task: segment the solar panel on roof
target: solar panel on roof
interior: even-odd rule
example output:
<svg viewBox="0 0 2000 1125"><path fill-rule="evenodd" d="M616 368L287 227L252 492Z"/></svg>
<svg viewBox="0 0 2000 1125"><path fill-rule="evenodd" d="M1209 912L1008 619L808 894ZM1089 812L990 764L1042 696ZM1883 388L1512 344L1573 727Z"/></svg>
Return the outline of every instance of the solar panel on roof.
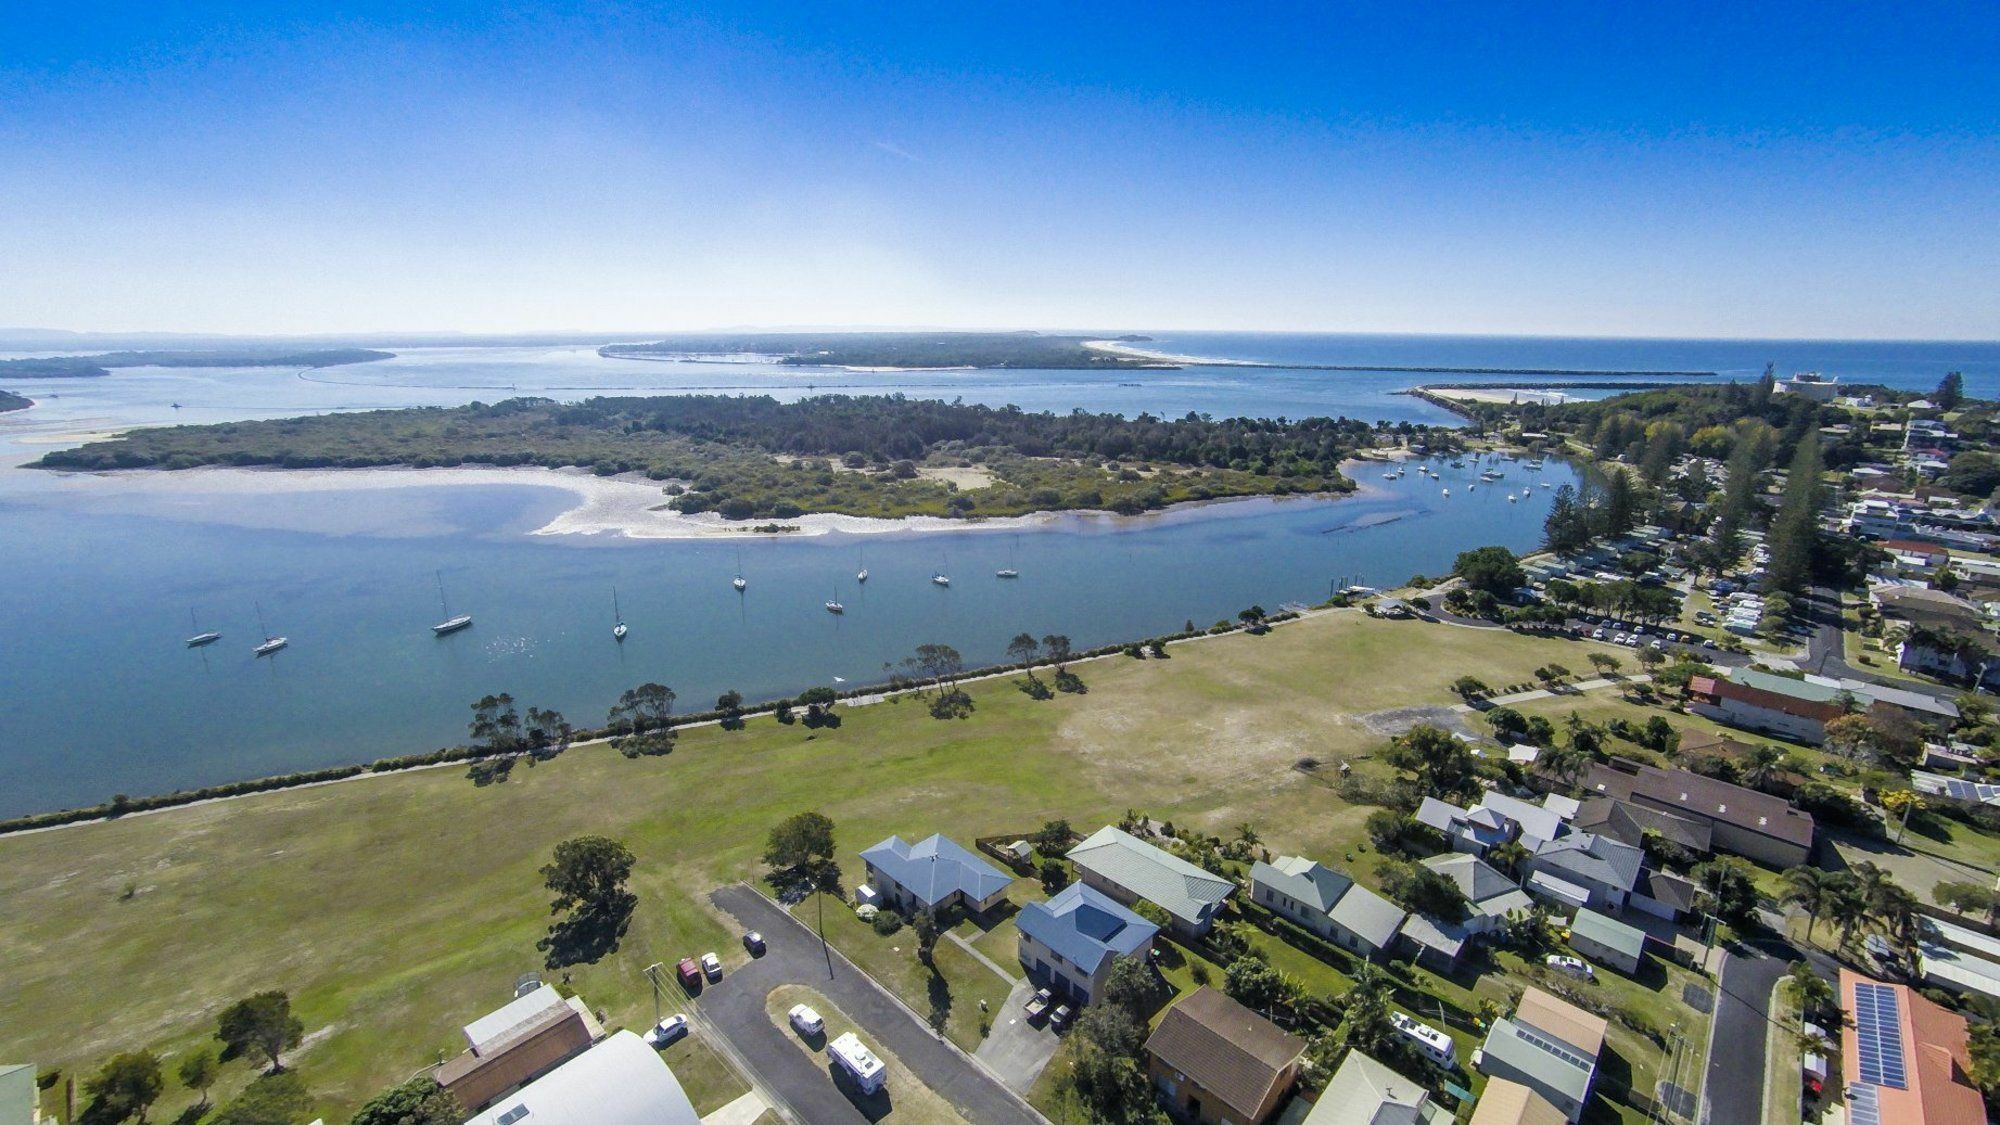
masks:
<svg viewBox="0 0 2000 1125"><path fill-rule="evenodd" d="M1900 1031L1900 995L1890 986L1868 983L1856 983L1855 990L1856 1039L1859 1057L1860 1080L1865 1083L1907 1090L1907 1075Z"/></svg>

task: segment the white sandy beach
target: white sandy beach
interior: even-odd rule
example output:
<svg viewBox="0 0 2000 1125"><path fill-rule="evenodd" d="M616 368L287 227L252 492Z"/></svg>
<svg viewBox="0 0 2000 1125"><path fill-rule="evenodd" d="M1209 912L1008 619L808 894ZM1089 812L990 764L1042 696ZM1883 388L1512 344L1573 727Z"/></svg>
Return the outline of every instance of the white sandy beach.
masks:
<svg viewBox="0 0 2000 1125"><path fill-rule="evenodd" d="M1507 404L1517 402L1534 402L1548 405L1559 404L1569 400L1570 396L1562 392L1521 388L1458 388L1452 389L1429 387L1423 389L1436 396L1465 402Z"/></svg>
<svg viewBox="0 0 2000 1125"><path fill-rule="evenodd" d="M1261 366L1263 365L1246 361L1171 354L1137 347L1128 343L1112 340L1092 340L1082 342L1085 348L1119 356L1154 361L1164 366L1187 364L1210 366Z"/></svg>

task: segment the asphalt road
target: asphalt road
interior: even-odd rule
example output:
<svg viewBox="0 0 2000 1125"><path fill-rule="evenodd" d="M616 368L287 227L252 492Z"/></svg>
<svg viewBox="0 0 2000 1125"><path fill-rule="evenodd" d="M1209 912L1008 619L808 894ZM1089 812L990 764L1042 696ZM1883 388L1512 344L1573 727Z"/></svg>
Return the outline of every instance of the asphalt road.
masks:
<svg viewBox="0 0 2000 1125"><path fill-rule="evenodd" d="M1789 966L1785 960L1753 947L1742 947L1727 954L1722 967L1709 1060L1703 1089L1701 1125L1762 1125L1765 1050L1771 990Z"/></svg>
<svg viewBox="0 0 2000 1125"><path fill-rule="evenodd" d="M766 938L767 953L706 987L695 1003L709 1024L723 1036L772 1093L786 1103L793 1116L807 1125L867 1125L871 1121L835 1084L825 1063L805 1054L766 1013L767 994L782 984L800 984L816 989L863 1029L865 1039L900 1062L917 1080L958 1109L968 1121L998 1125L1047 1125L1042 1117L928 1027L837 952L825 957L818 936L780 907L752 889L738 885L713 892L712 902Z"/></svg>

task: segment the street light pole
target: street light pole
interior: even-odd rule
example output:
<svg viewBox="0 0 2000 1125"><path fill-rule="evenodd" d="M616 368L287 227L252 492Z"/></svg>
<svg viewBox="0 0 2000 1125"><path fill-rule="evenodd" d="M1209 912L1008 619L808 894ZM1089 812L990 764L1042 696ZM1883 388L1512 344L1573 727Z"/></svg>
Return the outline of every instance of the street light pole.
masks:
<svg viewBox="0 0 2000 1125"><path fill-rule="evenodd" d="M663 966L663 962L655 962L642 970L648 978L651 985L655 1008L655 1024L657 1025L662 1017L661 1006L661 988L658 975Z"/></svg>

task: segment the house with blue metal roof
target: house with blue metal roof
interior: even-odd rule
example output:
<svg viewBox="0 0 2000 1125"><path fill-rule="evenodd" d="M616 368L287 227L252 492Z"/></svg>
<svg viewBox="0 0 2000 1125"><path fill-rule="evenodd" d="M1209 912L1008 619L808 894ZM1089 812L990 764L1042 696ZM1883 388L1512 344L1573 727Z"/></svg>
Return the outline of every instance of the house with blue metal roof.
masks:
<svg viewBox="0 0 2000 1125"><path fill-rule="evenodd" d="M972 913L984 913L1003 901L1013 878L939 833L912 844L895 835L860 853L867 870L868 882L888 905L907 912L930 908L936 914L956 906Z"/></svg>
<svg viewBox="0 0 2000 1125"><path fill-rule="evenodd" d="M1032 902L1024 906L1014 919L1019 932L1018 957L1031 980L1080 1004L1089 1002L1101 989L1117 956L1146 956L1158 931L1157 926L1086 884L1074 883L1045 902Z"/></svg>

